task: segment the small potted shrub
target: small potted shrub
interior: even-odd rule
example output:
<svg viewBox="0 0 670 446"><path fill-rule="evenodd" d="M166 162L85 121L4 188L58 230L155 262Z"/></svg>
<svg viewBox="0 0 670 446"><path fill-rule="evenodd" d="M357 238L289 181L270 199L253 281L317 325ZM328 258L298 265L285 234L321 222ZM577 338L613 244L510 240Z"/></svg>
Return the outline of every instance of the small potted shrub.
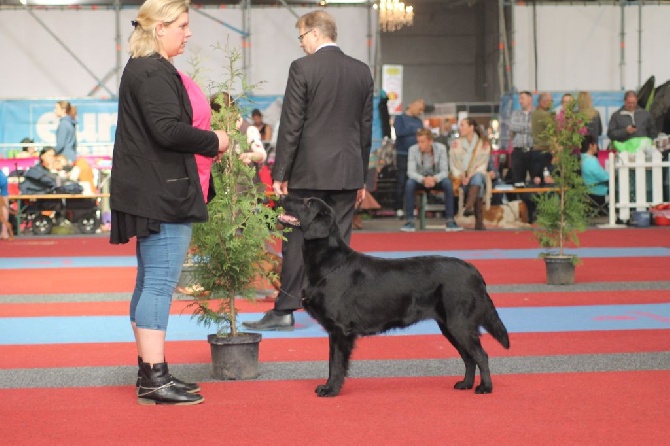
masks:
<svg viewBox="0 0 670 446"><path fill-rule="evenodd" d="M574 254L565 253L567 243L579 244L578 234L586 229L592 212L587 187L584 183L580 173L580 157L574 154L575 148L580 148L587 119L583 114L574 111L574 103L570 103L560 117L552 116L547 125L545 133L552 156L554 187L557 191L539 194L535 197L537 229L535 235L540 244L546 251L541 255L545 260L547 275L547 284L561 285L574 283L575 268L578 263L578 257Z"/></svg>
<svg viewBox="0 0 670 446"><path fill-rule="evenodd" d="M236 124L241 111L223 99L224 95L218 93L216 101L221 109L212 115L212 128L226 130L231 138L231 148L224 156L220 163L215 163L212 169L216 195L208 205L209 219L206 223L194 225L191 250L192 280L199 286L190 306L197 322L207 327L215 327L216 331L208 336L212 354L212 376L219 379L251 379L258 376L258 351L261 334L238 332L238 311L235 305L237 298L253 299L257 279L264 276L269 279L276 279L267 264L274 260L266 254L266 243L281 236L277 223L278 210L265 206L265 187L254 181L255 168L244 164L239 158L239 153L246 151L248 147L246 136L237 131ZM227 49L229 81L214 90L220 92L233 92L233 82L242 75L234 68L240 54L236 51ZM244 95L245 90L236 99Z"/></svg>

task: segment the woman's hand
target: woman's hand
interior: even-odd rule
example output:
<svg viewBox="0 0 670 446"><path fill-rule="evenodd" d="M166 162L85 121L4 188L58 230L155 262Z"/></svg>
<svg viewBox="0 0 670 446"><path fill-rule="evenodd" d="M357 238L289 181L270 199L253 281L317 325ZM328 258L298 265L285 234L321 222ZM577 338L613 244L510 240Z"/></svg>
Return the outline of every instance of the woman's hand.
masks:
<svg viewBox="0 0 670 446"><path fill-rule="evenodd" d="M217 135L219 144L218 153L217 158L216 156L217 162L224 153L228 150L229 146L229 138L228 134L224 131L220 130L216 130L213 132Z"/></svg>

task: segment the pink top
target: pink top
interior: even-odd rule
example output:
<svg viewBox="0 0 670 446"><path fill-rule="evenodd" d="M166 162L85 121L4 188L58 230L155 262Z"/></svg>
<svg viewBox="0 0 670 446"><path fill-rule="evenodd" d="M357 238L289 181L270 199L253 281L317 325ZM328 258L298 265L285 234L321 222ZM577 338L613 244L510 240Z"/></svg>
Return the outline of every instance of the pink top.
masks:
<svg viewBox="0 0 670 446"><path fill-rule="evenodd" d="M211 110L209 100L205 95L201 88L186 74L178 70L189 97L193 112L193 120L192 125L197 128L205 130L211 130ZM212 158L196 154L195 158L198 169L198 173L203 194L206 202L209 188L209 181L211 173L211 168L214 162Z"/></svg>

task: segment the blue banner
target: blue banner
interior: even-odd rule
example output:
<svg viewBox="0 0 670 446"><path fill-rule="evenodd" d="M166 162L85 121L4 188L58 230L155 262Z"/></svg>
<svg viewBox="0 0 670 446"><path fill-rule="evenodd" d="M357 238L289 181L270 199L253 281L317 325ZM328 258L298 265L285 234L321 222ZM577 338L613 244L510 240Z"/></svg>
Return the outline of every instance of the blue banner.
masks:
<svg viewBox="0 0 670 446"><path fill-rule="evenodd" d="M55 134L59 120L54 113L56 100L0 100L0 158L12 158L16 152L21 151L21 147L17 145L24 138L31 138L37 146L55 145ZM77 131L78 151L79 155L102 155L111 156L116 128L118 102L113 99L71 99L71 104L77 108ZM281 111L283 96L274 95L270 96L254 96L238 101L245 116L249 117L252 109L259 109L263 115L265 122L273 126L274 133L276 133ZM373 140L373 152L381 145L381 128L377 108L379 97L374 99Z"/></svg>
<svg viewBox="0 0 670 446"><path fill-rule="evenodd" d="M54 113L56 100L0 100L0 143L5 144L19 143L23 138L30 138L38 145L55 145L55 134L59 120ZM82 155L94 154L94 148L92 144L102 143L108 145L113 143L117 119L117 104L116 100L91 99L80 99L70 101L77 109L77 136ZM13 151L20 150L18 146L11 148L3 145L0 155L4 157L11 156Z"/></svg>

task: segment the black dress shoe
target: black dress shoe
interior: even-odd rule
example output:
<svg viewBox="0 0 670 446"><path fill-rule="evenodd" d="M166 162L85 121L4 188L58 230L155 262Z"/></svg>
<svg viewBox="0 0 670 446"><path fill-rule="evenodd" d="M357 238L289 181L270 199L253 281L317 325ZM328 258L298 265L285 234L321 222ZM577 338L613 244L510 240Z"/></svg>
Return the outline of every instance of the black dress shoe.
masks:
<svg viewBox="0 0 670 446"><path fill-rule="evenodd" d="M277 315L274 310L271 310L266 312L261 320L253 322L243 322L242 325L246 328L261 331L293 331L295 323L293 313L282 315Z"/></svg>

